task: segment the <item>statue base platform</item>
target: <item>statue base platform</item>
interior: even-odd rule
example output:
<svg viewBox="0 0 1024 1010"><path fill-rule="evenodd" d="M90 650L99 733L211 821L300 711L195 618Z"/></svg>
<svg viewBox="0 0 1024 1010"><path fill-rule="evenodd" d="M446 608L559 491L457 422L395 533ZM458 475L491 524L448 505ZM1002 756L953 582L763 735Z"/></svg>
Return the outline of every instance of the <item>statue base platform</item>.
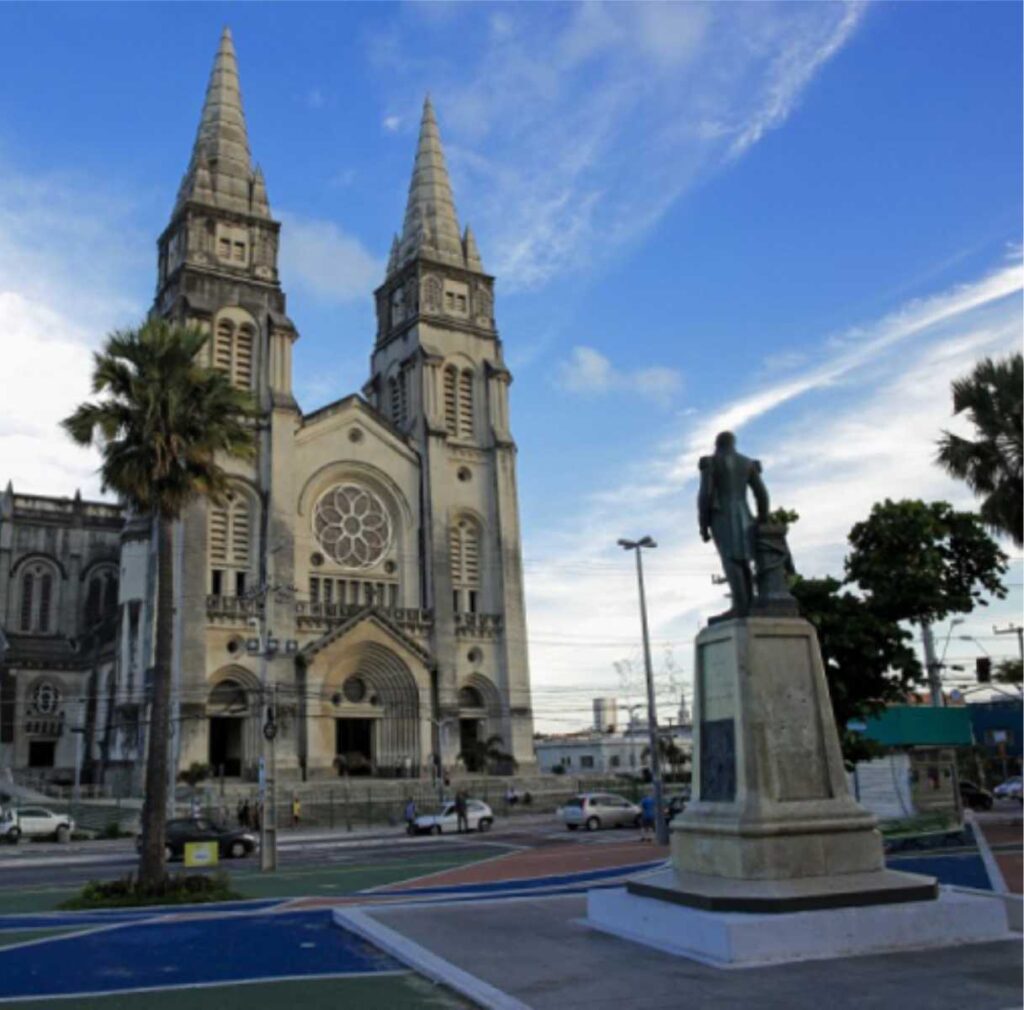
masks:
<svg viewBox="0 0 1024 1010"><path fill-rule="evenodd" d="M626 889L631 894L710 911L744 912L772 914L789 912L936 900L940 892L935 878L890 870L777 880L741 880L676 871L668 868L627 882Z"/></svg>
<svg viewBox="0 0 1024 1010"><path fill-rule="evenodd" d="M689 905L693 892L677 891L683 902L666 896L673 888L652 886L660 895L635 893L653 878L647 877L632 881L628 887L592 890L588 894L586 923L592 928L669 953L720 968L754 967L808 960L840 958L908 950L1012 939L1004 906L997 896L988 897L941 888L935 900L908 900L893 904L859 903L801 911L767 912L714 911ZM894 896L901 887L915 887L905 881L862 891L862 898L873 899L887 892ZM821 899L824 893L802 895L793 881L788 890L788 898ZM759 893L734 880L737 893L742 885L746 901ZM844 902L856 900L854 891L841 895ZM909 874L891 874L895 877L914 877ZM934 888L934 881L920 886Z"/></svg>

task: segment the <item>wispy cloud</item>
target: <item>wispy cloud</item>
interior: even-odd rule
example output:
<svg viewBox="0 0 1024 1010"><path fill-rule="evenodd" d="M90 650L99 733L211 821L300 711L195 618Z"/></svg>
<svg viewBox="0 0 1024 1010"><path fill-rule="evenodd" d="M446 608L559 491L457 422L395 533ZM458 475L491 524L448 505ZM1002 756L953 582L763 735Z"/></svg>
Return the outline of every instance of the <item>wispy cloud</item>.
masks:
<svg viewBox="0 0 1024 1010"><path fill-rule="evenodd" d="M663 366L654 366L633 370L618 370L608 358L593 348L578 345L572 349L569 359L557 367L557 381L560 387L570 392L585 395L597 395L615 391L625 391L637 394L663 404L669 402L682 386L682 379L677 370Z"/></svg>
<svg viewBox="0 0 1024 1010"><path fill-rule="evenodd" d="M596 263L643 235L686 190L742 154L786 120L817 73L846 43L863 17L862 4L638 4L521 5L494 11L469 6L450 11L443 25L422 17L420 8L406 9L372 47L378 67L407 94L434 93L460 202L482 237L489 262L508 288L539 286L568 269ZM457 58L422 58L424 32L451 33L453 16L479 41L470 54L461 46Z"/></svg>
<svg viewBox="0 0 1024 1010"><path fill-rule="evenodd" d="M279 215L283 222L280 257L282 278L288 290L304 292L324 302L341 303L363 300L383 276L384 263L373 256L357 238L346 234L331 221L299 217L282 211Z"/></svg>
<svg viewBox="0 0 1024 1010"><path fill-rule="evenodd" d="M612 661L630 655L637 634L633 572L614 545L618 537L651 533L659 543L646 568L653 635L658 648L670 645L689 672L692 640L704 618L727 605L711 577L718 569L714 548L699 541L695 518L696 454L710 451L715 432L727 427L742 427L741 448L762 458L773 502L796 509L802 517L790 536L798 568L805 574L841 574L848 529L884 497L942 499L973 509L972 494L934 464L935 442L941 429L951 425L950 381L968 372L981 355L1007 353L1019 348L1024 278L1019 260L964 285L909 303L898 312L819 341L819 361L781 380L775 374L737 400L722 399L708 416L676 419L661 431L661 449L617 483L581 490L582 504L565 524L532 533L527 542L526 586L531 633L531 666L535 682L542 686L579 684L583 678L597 690L617 689ZM969 618L963 633L985 635L992 620L1019 614L1020 589L1007 600ZM1019 561L1009 581L1021 582Z"/></svg>

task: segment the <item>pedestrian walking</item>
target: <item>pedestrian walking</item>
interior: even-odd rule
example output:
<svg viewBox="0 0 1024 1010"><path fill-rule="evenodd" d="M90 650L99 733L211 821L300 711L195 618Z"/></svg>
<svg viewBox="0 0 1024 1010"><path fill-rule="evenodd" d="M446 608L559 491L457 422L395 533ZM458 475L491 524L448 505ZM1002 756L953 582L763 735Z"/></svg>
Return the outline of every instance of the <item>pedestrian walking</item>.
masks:
<svg viewBox="0 0 1024 1010"><path fill-rule="evenodd" d="M300 824L302 808L301 801L297 794L293 795L291 807L292 821L292 828L298 828Z"/></svg>
<svg viewBox="0 0 1024 1010"><path fill-rule="evenodd" d="M467 812L467 799L464 791L460 790L456 793L455 802L455 809L457 820L457 829L458 833L463 833L469 831Z"/></svg>
<svg viewBox="0 0 1024 1010"><path fill-rule="evenodd" d="M415 801L412 796L408 796L404 808L404 817L407 833L411 835L415 834L415 822L417 814Z"/></svg>

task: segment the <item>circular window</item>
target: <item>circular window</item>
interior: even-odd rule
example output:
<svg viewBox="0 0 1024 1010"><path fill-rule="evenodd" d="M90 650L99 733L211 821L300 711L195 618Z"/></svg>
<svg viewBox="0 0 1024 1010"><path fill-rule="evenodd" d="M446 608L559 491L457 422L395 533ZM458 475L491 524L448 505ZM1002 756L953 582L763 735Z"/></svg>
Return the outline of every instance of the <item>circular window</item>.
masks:
<svg viewBox="0 0 1024 1010"><path fill-rule="evenodd" d="M384 567L385 572L389 574L394 574L397 570L397 566L395 562L391 560L385 562Z"/></svg>
<svg viewBox="0 0 1024 1010"><path fill-rule="evenodd" d="M474 647L469 650L467 658L471 664L479 664L483 657L482 650L476 647Z"/></svg>
<svg viewBox="0 0 1024 1010"><path fill-rule="evenodd" d="M38 684L33 693L33 704L36 711L43 715L52 715L56 713L62 696L56 686L48 682Z"/></svg>
<svg viewBox="0 0 1024 1010"><path fill-rule="evenodd" d="M227 651L231 654L236 654L241 651L244 643L242 639L234 636L227 644Z"/></svg>
<svg viewBox="0 0 1024 1010"><path fill-rule="evenodd" d="M364 437L363 431L359 427L354 427L348 431L348 440L353 443L358 443L362 441Z"/></svg>
<svg viewBox="0 0 1024 1010"><path fill-rule="evenodd" d="M388 550L391 540L391 524L387 511L378 497L365 488L352 484L342 484L331 488L320 497L313 511L313 532L325 553L338 564L346 568L365 569L377 564Z"/></svg>
<svg viewBox="0 0 1024 1010"><path fill-rule="evenodd" d="M319 552L314 552L310 557L310 562L312 566L319 567L323 565L324 561L324 556Z"/></svg>
<svg viewBox="0 0 1024 1010"><path fill-rule="evenodd" d="M346 700L351 703L356 704L365 700L367 692L366 684L360 677L356 676L346 680L343 686L343 693Z"/></svg>
<svg viewBox="0 0 1024 1010"><path fill-rule="evenodd" d="M458 479L462 482L469 482L472 478L472 472L468 467L462 466L457 472Z"/></svg>

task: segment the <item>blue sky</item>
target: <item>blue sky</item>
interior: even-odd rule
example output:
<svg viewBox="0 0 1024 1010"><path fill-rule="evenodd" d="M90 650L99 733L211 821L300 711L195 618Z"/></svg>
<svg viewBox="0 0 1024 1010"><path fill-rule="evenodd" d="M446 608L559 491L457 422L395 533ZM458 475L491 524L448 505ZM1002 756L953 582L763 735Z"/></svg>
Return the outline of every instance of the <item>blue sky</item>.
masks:
<svg viewBox="0 0 1024 1010"><path fill-rule="evenodd" d="M536 706L546 729L583 719L589 695L624 687L613 663L637 660L632 574L614 539L651 532L662 546L649 560L652 616L665 702L690 673L690 642L702 618L720 607L713 552L695 539L694 461L721 424L737 428L742 448L762 458L775 499L803 513L792 539L799 567L809 574L840 571L845 533L882 496L972 500L929 462L935 437L949 422L948 384L978 357L1021 346L1021 6L1014 4L639 4L0 5L0 324L11 350L0 417L0 468L22 490L95 492L94 461L61 440L54 422L87 392L87 353L111 327L139 319L153 293L156 244L185 168L218 35L224 23L234 30L253 155L264 169L274 213L283 219L282 276L302 338L295 351L296 394L307 411L363 384L373 333L371 294L403 212L420 104L429 89L437 109L461 222L474 225L486 267L498 275L497 317L512 372ZM1013 641L991 637L993 619L1020 618L1021 564L1013 562L1011 599L955 629L1002 653ZM953 638L949 656L970 659L979 646Z"/></svg>

